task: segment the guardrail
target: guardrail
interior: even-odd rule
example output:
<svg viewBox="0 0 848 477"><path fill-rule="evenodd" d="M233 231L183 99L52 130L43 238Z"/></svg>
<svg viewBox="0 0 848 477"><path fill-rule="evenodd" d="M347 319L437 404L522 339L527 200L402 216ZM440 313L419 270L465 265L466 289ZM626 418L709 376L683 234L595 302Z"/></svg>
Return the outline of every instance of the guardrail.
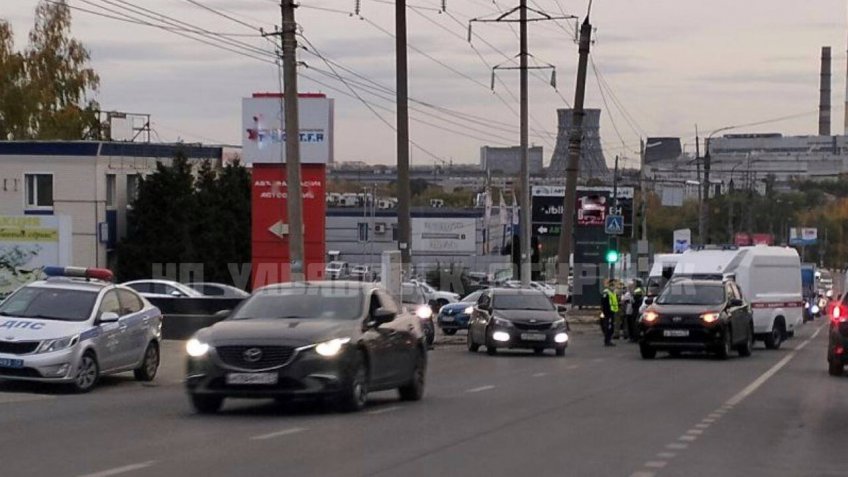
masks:
<svg viewBox="0 0 848 477"><path fill-rule="evenodd" d="M162 329L163 339L176 340L184 340L189 338L197 331L223 320L227 316L219 314L222 310L233 310L243 299L208 297L163 297L161 298L147 298L151 303L159 308L163 315L163 324Z"/></svg>

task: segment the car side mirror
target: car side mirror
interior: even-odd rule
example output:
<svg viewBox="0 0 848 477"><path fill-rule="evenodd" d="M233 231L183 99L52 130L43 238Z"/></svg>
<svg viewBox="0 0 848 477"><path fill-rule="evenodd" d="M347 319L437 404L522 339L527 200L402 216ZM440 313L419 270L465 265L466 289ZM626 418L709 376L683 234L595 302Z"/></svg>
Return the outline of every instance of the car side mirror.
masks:
<svg viewBox="0 0 848 477"><path fill-rule="evenodd" d="M180 291L176 290L175 290L170 293L170 295L173 297L180 297L185 296Z"/></svg>
<svg viewBox="0 0 848 477"><path fill-rule="evenodd" d="M215 313L214 313L213 317L221 320L226 319L231 314L232 310L226 309L222 310L220 310Z"/></svg>
<svg viewBox="0 0 848 477"><path fill-rule="evenodd" d="M394 321L396 314L395 312L381 307L374 311L369 321L369 325L372 327L377 327L383 324L388 323Z"/></svg>
<svg viewBox="0 0 848 477"><path fill-rule="evenodd" d="M566 305L558 304L556 306L557 313L563 316L565 316L566 315L568 311L568 307Z"/></svg>
<svg viewBox="0 0 848 477"><path fill-rule="evenodd" d="M734 298L729 301L729 306L732 307L740 307L744 306L744 301L740 299Z"/></svg>
<svg viewBox="0 0 848 477"><path fill-rule="evenodd" d="M119 319L119 314L112 312L103 312L98 319L99 324L110 323L116 323Z"/></svg>
<svg viewBox="0 0 848 477"><path fill-rule="evenodd" d="M653 304L654 300L654 298L652 297L647 297L644 299L644 303L647 305L649 305Z"/></svg>

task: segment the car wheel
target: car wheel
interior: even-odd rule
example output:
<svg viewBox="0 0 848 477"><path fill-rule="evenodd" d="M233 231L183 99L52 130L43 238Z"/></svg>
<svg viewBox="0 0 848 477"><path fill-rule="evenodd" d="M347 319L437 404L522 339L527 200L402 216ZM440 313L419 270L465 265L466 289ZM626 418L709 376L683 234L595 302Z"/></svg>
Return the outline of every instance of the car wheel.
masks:
<svg viewBox="0 0 848 477"><path fill-rule="evenodd" d="M134 370L134 376L136 380L147 382L152 381L156 376L160 362L160 353L158 344L155 342L151 342L145 351L144 358L140 366Z"/></svg>
<svg viewBox="0 0 848 477"><path fill-rule="evenodd" d="M497 349L491 336L490 337L488 332L487 334L486 345L486 351L489 356L493 356L497 354Z"/></svg>
<svg viewBox="0 0 848 477"><path fill-rule="evenodd" d="M765 344L766 348L772 350L779 349L782 343L783 339L783 329L780 323L776 322L773 326L772 330L769 334L765 339Z"/></svg>
<svg viewBox="0 0 848 477"><path fill-rule="evenodd" d="M640 354L643 359L655 359L657 352L657 350L647 345L640 344Z"/></svg>
<svg viewBox="0 0 848 477"><path fill-rule="evenodd" d="M432 348L434 344L435 340L435 333L434 329L430 329L429 327L425 333L427 348Z"/></svg>
<svg viewBox="0 0 848 477"><path fill-rule="evenodd" d="M196 412L202 414L213 414L218 412L221 408L225 397L212 395L207 395L191 394L190 397L191 405Z"/></svg>
<svg viewBox="0 0 848 477"><path fill-rule="evenodd" d="M445 329L447 330L443 330L444 334L450 336L456 335L457 331L458 330L454 329Z"/></svg>
<svg viewBox="0 0 848 477"><path fill-rule="evenodd" d="M545 350L544 348L538 347L533 349L534 354L538 356L539 355L543 355Z"/></svg>
<svg viewBox="0 0 848 477"><path fill-rule="evenodd" d="M754 343L754 336L753 329L752 326L749 330L748 335L744 344L739 346L738 351L739 356L743 357L747 357L751 356Z"/></svg>
<svg viewBox="0 0 848 477"><path fill-rule="evenodd" d="M87 351L83 356L80 361L74 381L71 385L74 392L79 393L86 393L95 387L100 377L99 365L93 352Z"/></svg>
<svg viewBox="0 0 848 477"><path fill-rule="evenodd" d="M844 368L842 364L838 362L834 361L830 361L828 369L829 375L839 377L843 375Z"/></svg>
<svg viewBox="0 0 848 477"><path fill-rule="evenodd" d="M419 355L416 359L416 365L410 381L407 385L403 386L398 389L401 401L417 401L422 399L424 393L426 376L426 358L423 352L419 352Z"/></svg>
<svg viewBox="0 0 848 477"><path fill-rule="evenodd" d="M560 357L565 356L566 348L566 346L559 346L555 348L555 354Z"/></svg>
<svg viewBox="0 0 848 477"><path fill-rule="evenodd" d="M475 343L472 336L472 335L470 328L467 334L467 347L469 352L473 352L474 353L478 352L480 345Z"/></svg>
<svg viewBox="0 0 848 477"><path fill-rule="evenodd" d="M717 357L720 359L728 359L732 350L732 333L730 328L727 328L724 333L721 345L720 346L717 351Z"/></svg>
<svg viewBox="0 0 848 477"><path fill-rule="evenodd" d="M368 393L367 384L367 373L365 365L365 360L361 352L358 352L353 364L351 366L351 371L344 386L340 396L340 407L343 412L354 412L362 410L366 406Z"/></svg>

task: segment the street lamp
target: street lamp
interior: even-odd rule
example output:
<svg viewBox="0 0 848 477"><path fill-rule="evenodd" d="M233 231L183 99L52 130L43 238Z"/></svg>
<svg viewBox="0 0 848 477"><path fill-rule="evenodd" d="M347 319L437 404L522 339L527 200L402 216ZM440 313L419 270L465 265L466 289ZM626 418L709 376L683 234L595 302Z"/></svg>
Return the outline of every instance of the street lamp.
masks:
<svg viewBox="0 0 848 477"><path fill-rule="evenodd" d="M709 134L705 140L704 171L703 191L699 221L699 237L704 244L709 243L709 215L710 185L710 169L711 165L710 146L710 141L715 134L737 128L738 126L734 125L720 128L713 131Z"/></svg>

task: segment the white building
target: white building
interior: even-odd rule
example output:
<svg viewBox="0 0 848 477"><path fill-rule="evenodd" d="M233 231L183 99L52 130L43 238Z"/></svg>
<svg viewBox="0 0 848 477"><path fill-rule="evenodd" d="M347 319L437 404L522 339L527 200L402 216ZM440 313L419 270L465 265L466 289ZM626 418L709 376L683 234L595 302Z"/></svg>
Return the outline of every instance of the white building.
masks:
<svg viewBox="0 0 848 477"><path fill-rule="evenodd" d="M75 265L93 267L115 266L115 244L127 233L126 213L130 200L136 193L140 178L155 171L156 162L168 163L180 150L192 161L210 160L219 164L222 159L222 148L174 144L155 144L81 141L69 142L1 141L0 149L0 216L40 215L66 216L70 218L72 231L72 258Z"/></svg>

